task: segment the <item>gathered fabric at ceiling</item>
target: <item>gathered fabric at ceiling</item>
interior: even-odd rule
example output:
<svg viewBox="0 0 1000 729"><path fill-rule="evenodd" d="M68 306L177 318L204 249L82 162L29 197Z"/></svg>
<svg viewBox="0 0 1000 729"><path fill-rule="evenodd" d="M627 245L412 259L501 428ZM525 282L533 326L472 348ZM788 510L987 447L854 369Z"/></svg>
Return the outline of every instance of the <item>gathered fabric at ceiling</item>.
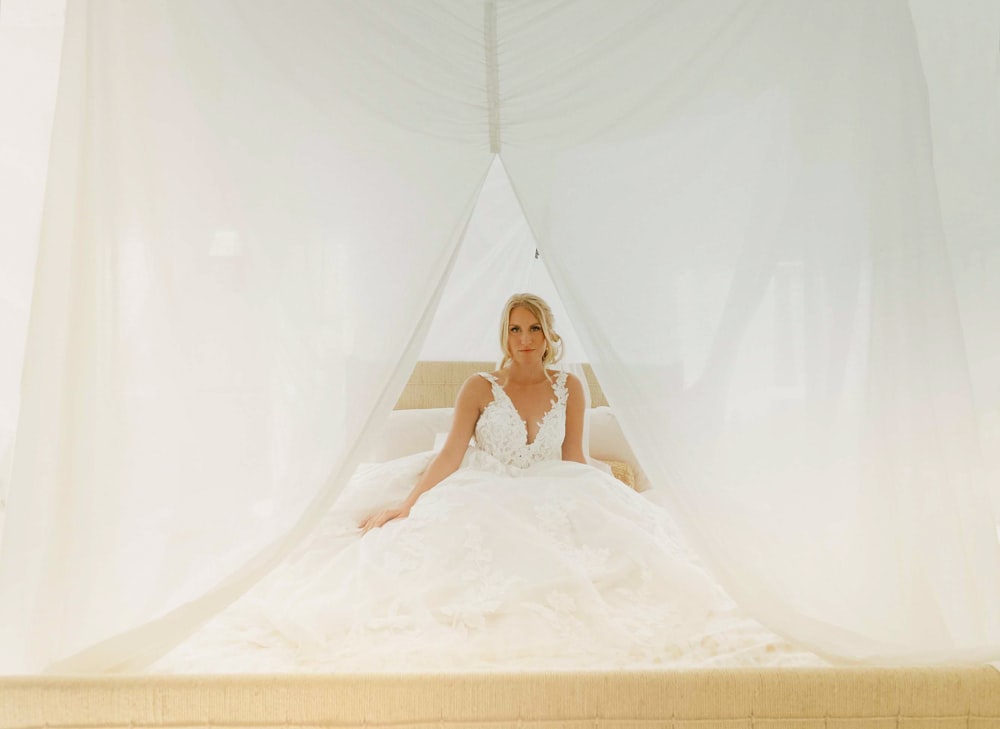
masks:
<svg viewBox="0 0 1000 729"><path fill-rule="evenodd" d="M351 473L363 443L383 423L433 324L460 341L460 300L444 294L450 273L469 299L524 271L462 264L461 240L489 240L472 210L498 152L558 296L646 473L710 568L737 600L767 626L829 657L863 662L1000 658L1000 555L995 504L979 450L976 408L935 186L926 87L906 2L623 2L369 3L78 0L69 3L0 570L0 666L8 672L125 670L145 666L250 587L310 531Z"/></svg>

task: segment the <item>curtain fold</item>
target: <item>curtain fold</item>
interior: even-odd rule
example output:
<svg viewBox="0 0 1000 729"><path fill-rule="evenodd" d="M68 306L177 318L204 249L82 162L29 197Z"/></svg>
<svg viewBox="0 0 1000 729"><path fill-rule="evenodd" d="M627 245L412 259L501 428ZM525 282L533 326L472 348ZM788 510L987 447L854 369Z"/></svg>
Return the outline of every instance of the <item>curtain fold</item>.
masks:
<svg viewBox="0 0 1000 729"><path fill-rule="evenodd" d="M29 330L16 448L0 562L0 653L5 671L129 669L219 609L271 566L332 498L350 472L359 441L389 411L416 357L491 157L481 111L485 106L481 11L459 7L394 9L362 3L328 3L120 2L69 2L43 228Z"/></svg>
<svg viewBox="0 0 1000 729"><path fill-rule="evenodd" d="M1000 49L996 43L1000 30L1000 5L990 0L974 0L949 8L927 0L910 0L928 90L935 176L970 368L984 455L992 474L995 511L1000 513L1000 339L996 335L1000 306L1000 287L994 285L1000 275L1000 209L994 204L1000 195Z"/></svg>
<svg viewBox="0 0 1000 729"><path fill-rule="evenodd" d="M4 112L0 117L0 352L0 520L1 528L12 459L14 433L17 417L20 381L35 260L55 95L58 77L62 11L59 0L41 0L32 3L15 0L2 3L0 10L0 99L4 100Z"/></svg>
<svg viewBox="0 0 1000 729"><path fill-rule="evenodd" d="M528 23L518 6L501 6L504 160L558 288L627 437L683 528L730 593L769 627L833 659L863 661L980 660L1000 656L1000 552L987 472L983 470L967 362L935 186L926 91L909 11L905 2L814 4L768 2L719 5L636 3L605 19L595 6L589 24L582 5L554 10L540 23ZM544 62L541 40L563 26L566 63Z"/></svg>

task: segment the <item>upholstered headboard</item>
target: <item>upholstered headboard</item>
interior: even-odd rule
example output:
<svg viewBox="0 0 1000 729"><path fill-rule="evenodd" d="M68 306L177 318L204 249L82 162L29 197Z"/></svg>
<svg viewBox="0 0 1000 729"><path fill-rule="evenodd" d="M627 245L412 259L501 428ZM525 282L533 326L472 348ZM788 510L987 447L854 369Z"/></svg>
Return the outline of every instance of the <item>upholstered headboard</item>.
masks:
<svg viewBox="0 0 1000 729"><path fill-rule="evenodd" d="M417 364L383 432L366 457L373 461L384 461L431 448L450 427L453 406L459 390L467 378L475 373L495 370L496 363L487 361L471 362L424 361ZM608 465L616 477L641 492L650 486L623 434L589 365L583 365L583 372L591 396L591 409L587 414L590 456Z"/></svg>
<svg viewBox="0 0 1000 729"><path fill-rule="evenodd" d="M394 409L398 410L452 407L461 386L469 376L481 371L492 372L496 367L496 362L452 362L426 361L417 363L405 388ZM583 365L584 373L590 393L592 407L604 406L608 404L590 365Z"/></svg>

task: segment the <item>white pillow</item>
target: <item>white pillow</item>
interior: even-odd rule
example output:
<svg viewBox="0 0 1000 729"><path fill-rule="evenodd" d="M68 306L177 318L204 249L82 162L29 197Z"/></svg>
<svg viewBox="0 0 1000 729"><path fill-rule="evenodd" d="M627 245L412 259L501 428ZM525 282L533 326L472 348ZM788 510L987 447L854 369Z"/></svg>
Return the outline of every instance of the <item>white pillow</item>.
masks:
<svg viewBox="0 0 1000 729"><path fill-rule="evenodd" d="M450 430L453 412L453 408L436 408L432 409L419 409L397 410L390 413L385 426L368 449L362 460L370 462L382 462L421 452L433 450L437 433L446 433Z"/></svg>
<svg viewBox="0 0 1000 729"><path fill-rule="evenodd" d="M651 485L648 479L640 467L634 453L624 435L611 408L607 406L598 406L587 411L587 417L590 428L590 454L592 458L608 461L620 461L630 464L636 476L636 490L641 491L649 489Z"/></svg>
<svg viewBox="0 0 1000 729"><path fill-rule="evenodd" d="M446 443L450 432L441 432L436 434L432 450L436 453L441 451ZM473 446L475 440L473 436L468 443L469 448Z"/></svg>

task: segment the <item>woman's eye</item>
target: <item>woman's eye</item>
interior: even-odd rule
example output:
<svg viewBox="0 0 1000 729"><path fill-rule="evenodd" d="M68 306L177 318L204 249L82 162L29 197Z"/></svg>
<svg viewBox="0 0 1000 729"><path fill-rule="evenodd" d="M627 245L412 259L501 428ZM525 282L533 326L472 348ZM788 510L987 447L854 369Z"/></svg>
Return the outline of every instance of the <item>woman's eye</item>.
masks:
<svg viewBox="0 0 1000 729"><path fill-rule="evenodd" d="M531 328L532 331L540 331L541 327L537 325L533 325Z"/></svg>

